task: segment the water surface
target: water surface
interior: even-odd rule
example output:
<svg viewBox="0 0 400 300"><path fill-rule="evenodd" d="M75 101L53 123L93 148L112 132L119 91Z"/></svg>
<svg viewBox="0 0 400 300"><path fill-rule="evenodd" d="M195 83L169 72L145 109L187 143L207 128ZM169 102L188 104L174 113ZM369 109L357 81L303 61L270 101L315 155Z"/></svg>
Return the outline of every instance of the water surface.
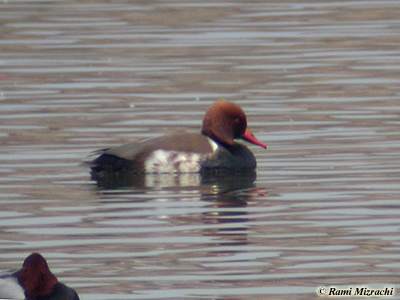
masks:
<svg viewBox="0 0 400 300"><path fill-rule="evenodd" d="M157 1L148 2L100 1L2 1L0 26L0 265L3 270L19 267L26 256L34 250L42 253L60 280L75 288L83 299L101 300L136 299L314 299L319 286L338 286L399 287L400 212L400 132L399 128L400 24L398 1L231 2ZM94 150L168 133L178 128L199 130L206 108L221 97L240 104L247 114L250 128L260 141L268 145L268 151L250 146L258 161L257 177L242 185L200 184L197 176L175 177L148 177L145 186L105 190L97 187L83 163Z"/></svg>

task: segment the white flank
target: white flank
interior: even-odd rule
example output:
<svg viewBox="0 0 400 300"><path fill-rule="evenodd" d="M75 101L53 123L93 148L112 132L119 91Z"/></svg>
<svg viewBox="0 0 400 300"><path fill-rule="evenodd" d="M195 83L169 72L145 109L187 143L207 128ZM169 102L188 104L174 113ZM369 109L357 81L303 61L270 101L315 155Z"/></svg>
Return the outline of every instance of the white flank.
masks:
<svg viewBox="0 0 400 300"><path fill-rule="evenodd" d="M5 278L0 278L0 299L13 299L18 300L18 299L22 300L26 298L25 297L24 292L22 288L18 283L16 278L12 277L9 277Z"/></svg>
<svg viewBox="0 0 400 300"><path fill-rule="evenodd" d="M149 156L145 161L144 167L146 173L158 173L156 174L165 173L196 173L200 171L200 161L203 157L199 154L174 151L157 150L152 152Z"/></svg>

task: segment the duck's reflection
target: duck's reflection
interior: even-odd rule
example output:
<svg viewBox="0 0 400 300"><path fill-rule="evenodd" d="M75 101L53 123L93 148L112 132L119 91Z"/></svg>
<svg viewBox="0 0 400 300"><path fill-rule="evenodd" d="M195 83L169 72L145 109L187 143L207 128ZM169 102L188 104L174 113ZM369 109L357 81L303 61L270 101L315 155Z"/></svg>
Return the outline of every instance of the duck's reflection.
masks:
<svg viewBox="0 0 400 300"><path fill-rule="evenodd" d="M102 177L102 181L97 181L99 192L108 196L116 196L117 199L123 192L125 198L131 193L135 195L136 202L138 193L149 194L154 194L154 199L166 192L176 193L178 199L181 194L189 193L200 200L207 203L202 210L199 218L194 215L186 219L194 226L198 225L200 228L207 224L206 229L200 229L196 232L203 236L212 236L219 240L218 245L222 247L247 245L248 241L248 228L247 223L249 219L247 207L249 201L253 197L255 189L256 171L251 172L237 173L214 173L178 174L128 174L116 176ZM171 224L175 223L174 218L181 218L182 215L177 216L173 214L165 217L170 220ZM202 224L197 224L200 219Z"/></svg>
<svg viewBox="0 0 400 300"><path fill-rule="evenodd" d="M220 240L219 245L222 246L239 246L248 244L247 223L249 219L247 215L248 213L246 207L249 200L249 196L247 193L243 194L238 194L234 191L232 191L227 193L218 195L210 202L211 206L209 211L203 213L203 221L207 224L215 224L215 228L204 232L205 235L212 235Z"/></svg>
<svg viewBox="0 0 400 300"><path fill-rule="evenodd" d="M101 177L95 178L91 178L96 181L96 183L99 188L109 190L123 188L145 189L162 188L185 188L189 187L193 188L200 187L210 187L215 189L215 193L224 193L230 191L252 188L256 179L256 171L251 171L249 172L207 172L199 173L165 174L138 174L126 172L117 174L113 173L107 174Z"/></svg>

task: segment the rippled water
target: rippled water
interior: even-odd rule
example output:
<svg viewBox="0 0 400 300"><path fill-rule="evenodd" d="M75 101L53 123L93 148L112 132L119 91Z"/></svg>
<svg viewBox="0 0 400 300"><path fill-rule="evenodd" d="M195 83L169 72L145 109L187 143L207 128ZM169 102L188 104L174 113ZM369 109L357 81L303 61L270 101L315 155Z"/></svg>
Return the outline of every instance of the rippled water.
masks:
<svg viewBox="0 0 400 300"><path fill-rule="evenodd" d="M83 299L314 299L319 286L400 287L399 277L400 269L400 103L400 22L398 1L230 2L158 1L3 1L0 5L0 190L0 265L2 269L18 268L26 256L33 251L41 251L61 281L75 288ZM225 183L211 182L199 185L198 177L148 177L145 187L108 190L97 188L84 164L92 151L146 137L159 136L177 127L198 130L206 108L221 97L240 104L247 113L249 126L259 140L269 145L267 151L250 146L258 161L257 178Z"/></svg>

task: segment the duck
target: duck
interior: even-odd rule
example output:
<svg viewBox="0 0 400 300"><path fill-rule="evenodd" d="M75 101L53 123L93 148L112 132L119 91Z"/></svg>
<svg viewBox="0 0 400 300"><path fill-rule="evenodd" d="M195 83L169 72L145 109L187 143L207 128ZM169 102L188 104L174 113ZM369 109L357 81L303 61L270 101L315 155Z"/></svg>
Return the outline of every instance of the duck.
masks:
<svg viewBox="0 0 400 300"><path fill-rule="evenodd" d="M56 276L51 272L45 259L40 253L31 253L25 260L21 269L16 272L9 275L3 276L0 279L0 299L36 300L79 300L79 297L75 290L59 282Z"/></svg>
<svg viewBox="0 0 400 300"><path fill-rule="evenodd" d="M239 139L266 149L266 145L257 140L247 127L247 118L241 107L235 103L224 100L219 100L209 107L204 116L201 132L197 133L175 133L154 138L142 140L116 147L100 150L95 154L99 155L90 163L92 179L98 180L110 174L153 174L202 173L241 172L252 171L256 170L256 160L252 152L244 145L235 141Z"/></svg>

